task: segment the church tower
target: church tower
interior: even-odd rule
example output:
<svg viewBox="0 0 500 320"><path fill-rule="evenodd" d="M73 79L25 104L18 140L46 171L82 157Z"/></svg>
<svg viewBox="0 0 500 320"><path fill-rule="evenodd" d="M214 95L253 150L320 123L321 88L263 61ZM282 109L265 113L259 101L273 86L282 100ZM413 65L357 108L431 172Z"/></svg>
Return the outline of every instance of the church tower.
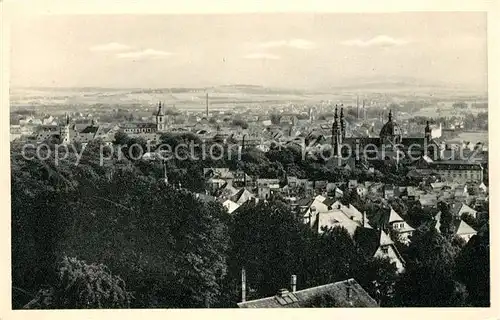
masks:
<svg viewBox="0 0 500 320"><path fill-rule="evenodd" d="M342 106L340 113L340 125L342 141L346 136L346 123L344 117L343 108Z"/></svg>
<svg viewBox="0 0 500 320"><path fill-rule="evenodd" d="M341 147L342 141L342 137L341 126L339 123L338 115L337 110L337 105L335 108L334 121L332 125L332 144L333 152L334 152L336 156L340 156Z"/></svg>
<svg viewBox="0 0 500 320"><path fill-rule="evenodd" d="M70 143L70 119L67 113L66 116L65 122L60 128L60 140L62 144L66 144L65 145Z"/></svg>
<svg viewBox="0 0 500 320"><path fill-rule="evenodd" d="M425 138L427 142L430 142L432 137L432 132L430 126L429 121L426 122L425 133Z"/></svg>
<svg viewBox="0 0 500 320"><path fill-rule="evenodd" d="M165 116L162 110L162 106L161 102L159 102L158 107L158 111L156 117L156 121L157 131L161 131L160 132L165 130Z"/></svg>

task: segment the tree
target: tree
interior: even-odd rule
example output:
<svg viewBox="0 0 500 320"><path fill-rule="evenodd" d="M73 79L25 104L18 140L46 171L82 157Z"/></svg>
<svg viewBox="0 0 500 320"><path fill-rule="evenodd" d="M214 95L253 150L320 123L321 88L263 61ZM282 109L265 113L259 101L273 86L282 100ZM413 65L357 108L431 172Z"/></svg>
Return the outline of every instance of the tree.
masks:
<svg viewBox="0 0 500 320"><path fill-rule="evenodd" d="M126 308L130 306L130 301L133 297L132 293L126 290L125 282L118 276L112 275L108 268L101 264L88 264L75 258L64 257L59 268L57 282L47 289L40 289L36 297L25 306L26 309L65 309L108 308Z"/></svg>
<svg viewBox="0 0 500 320"><path fill-rule="evenodd" d="M396 284L396 292L395 301L397 306L418 307L442 306L440 307L464 306L466 302L467 292L463 284L455 279L454 275L455 261L459 249L451 243L451 239L447 238L440 234L433 228L416 230L411 239L412 241L407 251L406 269Z"/></svg>
<svg viewBox="0 0 500 320"><path fill-rule="evenodd" d="M11 154L12 226L12 282L16 292L33 292L44 286L53 286L57 282L56 263L66 255L104 264L122 276L131 290L137 293L131 307L198 307L216 303L221 293L221 283L226 271L226 252L228 245L227 214L220 204L200 202L193 193L173 189L157 177L157 166L142 166L143 162L132 162L127 159L118 160L114 157L101 166L95 154L84 152L79 166L74 166L75 154L70 154L67 159L55 166L53 157L43 161L36 158L28 160L21 156L19 150L14 149ZM15 294L14 308L19 308L27 303L26 297Z"/></svg>
<svg viewBox="0 0 500 320"><path fill-rule="evenodd" d="M279 124L281 120L281 116L278 114L271 114L271 115L270 119L272 124Z"/></svg>
<svg viewBox="0 0 500 320"><path fill-rule="evenodd" d="M291 274L296 274L298 278L304 279L301 260L306 249L304 239L307 232L306 228L296 216L285 204L278 201L269 201L271 202L246 203L237 210L230 228L231 240L232 245L230 257L230 276L234 279L239 279L242 267L246 269L249 292L248 299L263 297L275 294L277 288L287 287Z"/></svg>
<svg viewBox="0 0 500 320"><path fill-rule="evenodd" d="M486 231L474 236L473 236L465 246L457 258L456 268L457 276L466 286L469 293L469 300L472 306L479 307L490 307L490 257L489 230L484 230Z"/></svg>
<svg viewBox="0 0 500 320"><path fill-rule="evenodd" d="M130 138L127 134L120 130L115 135L114 145L128 145Z"/></svg>
<svg viewBox="0 0 500 320"><path fill-rule="evenodd" d="M439 202L438 205L438 209L441 213L440 228L441 233L447 236L449 236L453 235L455 231L454 229L453 220L454 218L451 213L449 204L448 204L444 202Z"/></svg>
<svg viewBox="0 0 500 320"><path fill-rule="evenodd" d="M309 250L310 254L306 256L308 276L306 278L309 286L315 286L343 280L353 277L358 265L361 263L360 256L356 251L356 247L351 237L345 228L341 227L333 227L335 228L325 229L312 240Z"/></svg>
<svg viewBox="0 0 500 320"><path fill-rule="evenodd" d="M248 127L248 123L245 121L241 119L236 119L232 120L231 124L234 126L238 126L242 128L243 129L247 129Z"/></svg>
<svg viewBox="0 0 500 320"><path fill-rule="evenodd" d="M395 285L398 278L397 271L397 267L387 258L370 257L365 259L358 267L358 268L355 272L357 281L368 293L372 297L383 306L388 306L392 305L394 296Z"/></svg>

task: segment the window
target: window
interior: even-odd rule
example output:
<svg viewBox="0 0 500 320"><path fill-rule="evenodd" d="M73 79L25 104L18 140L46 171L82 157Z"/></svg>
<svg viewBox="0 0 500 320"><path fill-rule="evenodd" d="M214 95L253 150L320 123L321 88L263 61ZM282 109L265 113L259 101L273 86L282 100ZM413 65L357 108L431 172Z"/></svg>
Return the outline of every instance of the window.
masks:
<svg viewBox="0 0 500 320"><path fill-rule="evenodd" d="M385 245L384 247L381 247L381 250L383 254L388 254L388 249Z"/></svg>

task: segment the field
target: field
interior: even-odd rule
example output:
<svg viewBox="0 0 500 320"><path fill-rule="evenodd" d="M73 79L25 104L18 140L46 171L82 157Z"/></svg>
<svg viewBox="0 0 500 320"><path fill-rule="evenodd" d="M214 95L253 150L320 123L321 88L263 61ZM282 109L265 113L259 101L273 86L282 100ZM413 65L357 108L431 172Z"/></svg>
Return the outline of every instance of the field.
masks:
<svg viewBox="0 0 500 320"><path fill-rule="evenodd" d="M10 105L13 111L17 108L43 110L45 106L54 109L73 106L80 107L109 107L116 108L121 106L135 109L139 109L153 106L159 101L165 102L169 106L175 105L178 109L189 110L203 110L205 106L205 95L208 91L211 110L224 110L241 107L263 107L290 104L305 105L303 104L337 103L347 105L355 105L357 95L360 100L365 99L372 101L379 106L386 106L391 102L397 102L412 100L418 100L431 102L432 107L419 110L415 115L436 115L436 107L441 112L450 114L454 112L450 105L458 99L470 101L477 98L479 102L484 100L484 96L474 93L452 88L433 88L426 86L417 86L389 83L391 84L361 84L317 90L300 90L273 88L249 85L230 85L205 88L125 89L103 88L13 88L10 92Z"/></svg>
<svg viewBox="0 0 500 320"><path fill-rule="evenodd" d="M454 140L456 140L469 141L474 143L481 142L485 144L489 143L488 142L488 132L484 131L480 131L482 132L464 132L457 136Z"/></svg>

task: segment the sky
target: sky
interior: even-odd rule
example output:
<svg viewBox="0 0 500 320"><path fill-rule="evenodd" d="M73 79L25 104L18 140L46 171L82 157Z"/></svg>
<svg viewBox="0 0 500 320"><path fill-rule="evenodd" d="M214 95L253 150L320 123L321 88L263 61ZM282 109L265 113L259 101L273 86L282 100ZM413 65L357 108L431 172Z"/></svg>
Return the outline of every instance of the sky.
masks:
<svg viewBox="0 0 500 320"><path fill-rule="evenodd" d="M310 13L197 15L51 15L17 19L11 26L11 86L100 87L153 88L178 87L193 87L232 84L248 84L287 88L325 88L367 79L380 81L415 79L422 83L462 85L474 89L487 90L487 47L486 14L478 12L418 13L373 13L367 14L345 13L315 14Z"/></svg>

